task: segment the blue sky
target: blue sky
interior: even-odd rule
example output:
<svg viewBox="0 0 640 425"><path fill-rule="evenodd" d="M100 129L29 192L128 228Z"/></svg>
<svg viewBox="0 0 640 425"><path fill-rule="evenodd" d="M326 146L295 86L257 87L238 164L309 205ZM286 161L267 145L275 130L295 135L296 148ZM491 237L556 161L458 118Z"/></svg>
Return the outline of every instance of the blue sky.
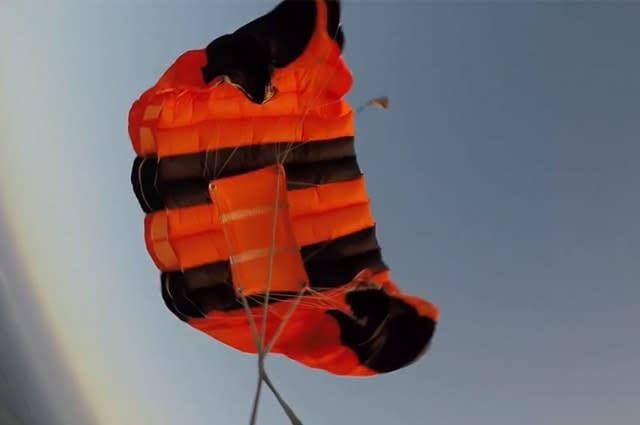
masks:
<svg viewBox="0 0 640 425"><path fill-rule="evenodd" d="M385 258L398 284L408 292L428 298L440 306L442 318L431 352L411 368L373 379L340 379L272 356L268 364L273 380L306 424L377 424L506 425L637 423L640 419L640 307L640 166L640 3L391 2L344 1L345 56L356 81L348 98L355 106L374 96L390 95L390 111L368 110L357 118L357 145ZM18 361L1 363L10 385L42 398L27 425L247 424L255 376L254 358L233 351L187 327L167 311L160 297L158 275L143 246L142 215L128 182L133 152L125 129L130 104L184 50L199 47L272 8L276 1L31 1L5 0L0 7L0 261L2 273L0 306ZM259 424L283 424L285 419L272 397L266 396L261 407ZM10 401L8 410L27 409Z"/></svg>

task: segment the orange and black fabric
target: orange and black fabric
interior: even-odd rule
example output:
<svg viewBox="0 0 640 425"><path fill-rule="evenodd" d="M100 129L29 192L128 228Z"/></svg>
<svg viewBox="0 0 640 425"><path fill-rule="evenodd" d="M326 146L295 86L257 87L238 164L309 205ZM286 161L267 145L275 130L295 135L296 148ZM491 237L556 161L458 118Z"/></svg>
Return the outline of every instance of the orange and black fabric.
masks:
<svg viewBox="0 0 640 425"><path fill-rule="evenodd" d="M358 164L354 142L354 113L344 97L352 86L352 76L341 56L345 40L340 23L340 3L329 0L287 1L233 33L218 38L203 49L186 52L130 107L129 134L136 154L131 175L133 190L145 214L144 235L148 252L161 273L161 294L169 310L189 325L242 352L256 353L256 346L240 296L240 288L256 321L260 322L268 291L266 338L271 338L299 292L303 295L271 350L308 366L340 375L365 376L397 370L415 361L429 347L438 319L438 308L425 300L405 294L392 282L389 269L382 258L363 175Z"/></svg>

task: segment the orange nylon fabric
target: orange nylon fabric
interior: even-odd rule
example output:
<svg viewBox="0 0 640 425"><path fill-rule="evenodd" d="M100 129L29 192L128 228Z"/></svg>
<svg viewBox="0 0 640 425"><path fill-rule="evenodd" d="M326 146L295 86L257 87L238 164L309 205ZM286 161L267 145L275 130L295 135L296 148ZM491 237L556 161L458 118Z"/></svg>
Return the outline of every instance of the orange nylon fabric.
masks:
<svg viewBox="0 0 640 425"><path fill-rule="evenodd" d="M317 0L316 30L303 54L286 68L276 69L272 81L279 91L265 106L250 103L239 90L225 83L212 88L204 85L198 70L206 63L205 49L186 52L165 72L156 85L146 91L132 106L129 117L129 133L134 149L138 155L157 154L159 158L222 148L254 144L321 140L354 135L352 110L342 98L352 87L352 77L341 56L340 49L326 32L326 9L322 0Z"/></svg>
<svg viewBox="0 0 640 425"><path fill-rule="evenodd" d="M273 346L271 352L284 355L309 367L321 369L336 375L361 376L371 376L377 373L361 364L357 356L340 342L340 329L334 320L324 313L326 305L348 312L349 308L344 301L344 292L352 288L352 284L344 288L327 291L316 297L308 297L303 304L299 305L291 317L286 327ZM244 311L214 312L205 319L190 319L191 326L242 352L256 353L256 347L249 326L248 319ZM372 275L371 280L381 285L387 293L394 295L416 308L419 314L437 321L440 317L436 306L425 300L402 294L390 279L389 271ZM267 326L265 334L268 342L282 318L290 306L290 302L280 302L269 306ZM262 311L262 307L255 307L250 310L256 323L260 323Z"/></svg>
<svg viewBox="0 0 640 425"><path fill-rule="evenodd" d="M282 354L309 367L321 369L337 375L362 376L370 376L376 373L362 365L353 351L340 344L340 329L337 323L323 311L329 301L338 308L349 308L341 301L345 291L335 290L326 292L316 301L317 305L313 305L311 301L298 306L272 348L271 353ZM189 325L240 351L253 354L257 353L247 316L243 310L229 312L214 312L205 319L190 319ZM265 333L267 342L271 339L282 318L290 307L291 301L270 304ZM261 323L262 307L251 308L252 315L256 323Z"/></svg>
<svg viewBox="0 0 640 425"><path fill-rule="evenodd" d="M236 289L242 288L244 296L266 293L268 284L268 291L297 292L308 285L308 279L295 237L289 216L284 168L279 165L215 181L210 185L210 194L218 207L224 235L229 251L233 282Z"/></svg>

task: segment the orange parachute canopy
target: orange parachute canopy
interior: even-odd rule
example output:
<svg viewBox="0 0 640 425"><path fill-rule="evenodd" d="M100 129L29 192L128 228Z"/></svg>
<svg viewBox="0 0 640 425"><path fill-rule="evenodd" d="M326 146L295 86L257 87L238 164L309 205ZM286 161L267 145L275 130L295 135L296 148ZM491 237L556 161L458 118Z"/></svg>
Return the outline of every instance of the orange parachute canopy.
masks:
<svg viewBox="0 0 640 425"><path fill-rule="evenodd" d="M167 306L181 321L242 352L257 353L255 328L250 323L259 321L266 309L265 339L273 339L269 351L282 354L305 365L341 375L364 376L393 371L411 363L428 349L438 318L438 309L426 300L403 294L391 279L387 265L383 262L365 185L354 148L354 112L343 98L352 86L352 77L341 55L344 40L337 0L283 1L276 8L233 33L217 38L206 49L187 51L131 106L128 131L136 154L131 176L134 191L145 213L144 230L147 251L161 272L162 295Z"/></svg>

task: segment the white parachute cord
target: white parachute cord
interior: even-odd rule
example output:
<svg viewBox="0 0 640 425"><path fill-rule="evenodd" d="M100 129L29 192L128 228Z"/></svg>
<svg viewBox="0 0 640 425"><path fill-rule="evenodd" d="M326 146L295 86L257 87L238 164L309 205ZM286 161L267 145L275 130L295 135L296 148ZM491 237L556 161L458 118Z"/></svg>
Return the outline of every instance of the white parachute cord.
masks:
<svg viewBox="0 0 640 425"><path fill-rule="evenodd" d="M269 249L269 257L265 287L265 299L262 314L261 332L258 331L257 325L249 305L239 278L235 282L237 290L250 326L258 357L258 378L251 412L250 425L256 425L257 416L263 381L267 384L288 417L292 425L303 425L300 420L276 389L266 373L264 365L265 359L276 340L279 336L302 298L305 288L303 287L280 323L267 347L264 346L266 338L266 327L270 289L273 273L273 261L275 253L275 242L277 227L277 209L279 204L280 192L279 178L281 170L277 168L275 183L275 194L271 234L271 245ZM220 217L220 208L214 192L213 201ZM231 251L231 243L224 231L227 248ZM221 168L225 167L235 152L235 148ZM217 175L222 171L218 170Z"/></svg>
<svg viewBox="0 0 640 425"><path fill-rule="evenodd" d="M264 304L262 314L262 318L260 340L260 345L263 349L265 345L267 317L271 283L273 274L273 263L275 252L275 248L277 224L277 214L279 206L280 188L279 179L281 172L280 167L276 167L275 186L275 191L271 232L271 243L269 249L268 265L266 279Z"/></svg>
<svg viewBox="0 0 640 425"><path fill-rule="evenodd" d="M279 206L280 190L279 178L281 170L278 166L276 173L274 193L275 192L271 233L271 244L269 248L269 255L262 313L261 333L257 335L258 359L258 371L259 375L252 409L250 425L255 425L262 384L263 380L270 389L278 401L290 421L292 425L302 425L302 422L297 417L294 412L279 393L267 375L264 364L267 356L288 322L301 300L306 287L306 283L300 291L295 299L278 325L270 341L265 346L266 338L266 328L268 313L270 290L273 274L273 263L276 245L277 217L277 210ZM280 161L278 165L283 165Z"/></svg>
<svg viewBox="0 0 640 425"><path fill-rule="evenodd" d="M257 413L259 394L261 386L263 380L276 398L292 425L304 425L293 410L279 393L271 381L267 374L264 366L264 362L271 349L277 340L302 299L303 295L306 290L306 284L301 289L281 320L271 339L259 354L258 363L259 381L254 400L254 407L252 411L252 421L249 425L255 425L255 418ZM266 303L263 308L266 308Z"/></svg>
<svg viewBox="0 0 640 425"><path fill-rule="evenodd" d="M250 425L256 425L257 416L263 381L267 384L288 417L292 425L303 425L300 420L276 389L266 373L264 364L266 357L301 300L306 286L301 289L298 295L279 324L272 338L265 348L266 329L270 291L273 275L273 263L275 252L277 224L277 210L279 206L280 190L279 179L281 170L277 167L274 190L275 194L271 232L271 242L268 255L269 256L264 295L265 296L262 314L261 328L259 332L255 320L239 279L235 282L244 310L249 322L258 357L258 378L251 412ZM234 150L221 168L224 168L235 152ZM215 195L214 202L219 215L220 209ZM231 245L225 232L226 243L229 249Z"/></svg>
<svg viewBox="0 0 640 425"><path fill-rule="evenodd" d="M265 351L265 355L268 354L284 329L289 320L297 308L300 303L307 288L305 284L300 290L295 297L289 308L286 312L275 331L271 339L268 343L264 350Z"/></svg>
<svg viewBox="0 0 640 425"><path fill-rule="evenodd" d="M303 425L302 421L297 417L292 409L288 405L280 395L273 385L269 378L266 374L263 369L262 379L270 389L278 401L292 425Z"/></svg>
<svg viewBox="0 0 640 425"><path fill-rule="evenodd" d="M258 379L255 392L251 416L250 425L255 425L256 421L259 402L262 387L263 375L262 348L256 324L245 294L243 286L238 276L236 276L235 283L237 289L237 293L240 297L241 302L247 318L254 342L256 343L256 348L259 359L259 368ZM216 209L219 220L220 218L220 208L215 191L215 184L213 187L214 196L211 197ZM227 233L223 231L228 250L231 258L231 244L229 239Z"/></svg>
<svg viewBox="0 0 640 425"><path fill-rule="evenodd" d="M255 342L258 355L258 380L256 386L252 408L250 421L250 425L255 425L256 421L263 380L264 370L262 358L262 350L256 324L254 318L243 290L238 281L236 283L243 307L249 322L254 342Z"/></svg>
<svg viewBox="0 0 640 425"><path fill-rule="evenodd" d="M286 315L281 321L266 349L259 347L258 360L258 380L255 391L250 420L250 425L256 425L257 414L263 381L271 391L279 403L285 414L288 418L292 425L303 425L302 421L298 418L293 410L279 393L270 379L266 372L264 363L270 349L277 339L284 328L288 320L295 310L299 301L304 293L304 288L300 292L293 303L288 310Z"/></svg>
<svg viewBox="0 0 640 425"><path fill-rule="evenodd" d="M261 329L259 334L254 334L254 339L257 345L258 365L258 380L254 397L250 421L250 425L255 425L258 410L262 384L265 379L266 374L264 366L264 362L266 355L264 348L264 344L266 329L266 323L271 282L273 274L273 260L275 252L275 238L277 226L277 210L279 202L279 195L280 187L279 183L280 169L276 167L275 184L275 189L274 204L272 212L271 241L269 249L269 254L268 263L265 286L265 298L262 313ZM252 315L249 309L248 314Z"/></svg>

